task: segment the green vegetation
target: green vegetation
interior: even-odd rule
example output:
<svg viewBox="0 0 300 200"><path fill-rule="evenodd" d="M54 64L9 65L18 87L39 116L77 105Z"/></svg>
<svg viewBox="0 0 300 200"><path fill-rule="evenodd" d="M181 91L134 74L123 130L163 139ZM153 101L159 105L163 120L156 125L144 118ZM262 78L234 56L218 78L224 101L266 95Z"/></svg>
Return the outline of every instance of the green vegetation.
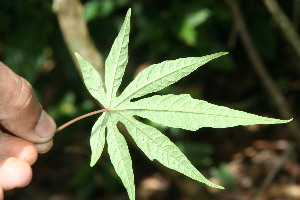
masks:
<svg viewBox="0 0 300 200"><path fill-rule="evenodd" d="M102 154L105 142L105 133L107 136L108 152L113 165L117 173L127 190L130 199L135 200L135 189L132 162L126 141L116 126L117 122L122 122L137 145L146 155L151 160L157 160L168 168L173 169L193 179L206 184L210 186L222 189L222 187L211 182L204 177L190 162L173 142L158 130L150 126L144 124L136 120L133 116L135 115L150 119L154 122L174 128L181 128L194 131L202 127L225 128L240 125L266 124L285 123L291 121L267 118L211 104L204 101L194 99L189 95L156 95L136 101L131 102L131 100L141 97L150 93L156 92L174 83L188 75L202 65L227 53L218 53L201 57L185 58L169 61L165 61L159 64L152 65L140 72L118 97L116 96L128 61L128 48L130 28L130 20L131 10L129 9L120 32L113 45L105 63L105 89L100 75L93 66L82 57L76 53L82 72L84 81L91 94L105 107L105 111L93 126L90 142L92 150L91 166L94 166Z"/></svg>
<svg viewBox="0 0 300 200"><path fill-rule="evenodd" d="M265 5L263 1L216 0L162 1L118 0L81 0L83 12L81 16L86 20L92 43L96 46L103 58L107 58L114 40L122 26L127 9L132 7L132 22L128 52L130 56L124 74L120 75L120 83L115 100L119 99L129 86L134 89L131 80L136 80L139 73L149 69L155 63L187 57L196 57L223 52L229 53L205 64L205 68L195 71L188 76L159 91L129 100L130 106L139 107L146 105L154 109L156 105L148 102L161 100L161 96L179 100L181 108L190 109L184 101L210 103L263 116L284 119L295 118L292 122L282 125L270 126L266 125L240 126L224 129L203 127L203 124L190 123L194 126L186 126L193 118L186 118L172 112L167 113L166 117L151 115L147 110L113 111L106 112L81 120L56 134L52 150L39 158L33 166L33 181L27 188L11 191L6 194L6 199L47 199L59 197L73 199L103 199L128 198L127 192L111 164L109 151L104 150L98 162L102 147L107 150L108 143L104 134L100 134L99 140L91 140L98 149L93 150L90 164L90 131L95 122L101 126L104 114L115 113L139 117L123 118L117 127L125 138L132 161L136 191L136 199L166 200L223 199L227 196L238 199L252 198L258 190L268 197L281 199L289 197L296 199L300 197L281 196L262 189L263 181L272 170L273 165L262 168L263 164L252 162L257 153L270 152L262 155L269 162L277 162L285 152L281 145L275 149L273 144L294 143L297 148L300 144L297 139L298 132L292 135L291 124L299 122L299 59ZM43 107L55 120L58 126L74 118L99 109L99 100L103 107L108 107L106 96L91 90L99 84L102 76L103 85L107 85L105 76L114 77L100 70L101 77L93 72L92 86L89 90L95 98L92 98L82 81L74 52L69 50L69 46L61 28L54 3L58 1L23 0L17 3L10 0L0 0L0 60L26 79L30 81ZM199 171L210 181L223 186L227 190L216 190L169 169L156 161L151 162L137 146L132 136L125 129L134 134L126 124L128 120L147 128L161 132L181 150L194 166ZM284 116L280 110L288 106L279 106L270 89L265 87L264 80L256 69L248 47L244 43L244 36L231 9L227 2L237 2L244 19L244 23L269 76L292 110L292 116ZM299 25L299 1L276 0L296 30ZM278 183L282 189L289 183L299 183L299 178L282 166L267 186L274 191L279 191L271 187ZM77 52L94 66L93 59L84 54L86 48L78 48ZM288 159L287 162L294 163L292 169L299 167L297 159ZM145 188L150 179L158 188ZM112 95L116 90L113 81L109 87ZM173 109L163 101L158 106ZM119 135L115 126L109 129ZM295 147L291 153L299 154ZM70 31L75 34L78 26ZM243 171L231 171L234 169L243 169ZM73 11L71 4L67 9ZM95 125L92 133L99 127ZM150 195L142 198L143 193ZM102 94L107 92L104 86ZM93 168L89 165L97 162ZM61 11L62 16L69 16ZM153 158L149 150L149 158ZM178 124L181 119L184 123Z"/></svg>

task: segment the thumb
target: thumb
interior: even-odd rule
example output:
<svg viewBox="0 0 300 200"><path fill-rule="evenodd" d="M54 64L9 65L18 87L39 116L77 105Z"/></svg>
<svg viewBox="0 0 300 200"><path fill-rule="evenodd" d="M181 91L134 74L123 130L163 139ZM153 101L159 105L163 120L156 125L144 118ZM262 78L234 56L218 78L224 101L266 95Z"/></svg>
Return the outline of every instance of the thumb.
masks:
<svg viewBox="0 0 300 200"><path fill-rule="evenodd" d="M0 126L17 136L27 140L33 143L45 143L51 140L56 130L56 126L54 121L46 112L42 110L40 105L34 93L30 84L24 79L16 74L6 66L0 62Z"/></svg>

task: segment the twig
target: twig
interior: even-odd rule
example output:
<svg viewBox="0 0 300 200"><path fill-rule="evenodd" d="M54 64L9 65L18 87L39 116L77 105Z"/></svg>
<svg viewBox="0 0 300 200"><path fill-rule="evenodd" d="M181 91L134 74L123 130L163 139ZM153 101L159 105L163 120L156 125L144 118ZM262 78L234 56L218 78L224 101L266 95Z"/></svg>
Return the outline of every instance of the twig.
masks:
<svg viewBox="0 0 300 200"><path fill-rule="evenodd" d="M231 29L228 41L228 46L230 49L234 49L234 48L236 45L237 40L238 36L238 29L236 25L236 23L234 23L231 28Z"/></svg>
<svg viewBox="0 0 300 200"><path fill-rule="evenodd" d="M57 127L56 133L62 130L72 124L84 118L100 113L109 111L110 110L106 108L104 109L103 109L91 112L78 117L64 124L58 128Z"/></svg>
<svg viewBox="0 0 300 200"><path fill-rule="evenodd" d="M287 119L291 119L293 115L288 103L284 97L276 86L269 73L268 73L264 64L249 33L242 15L240 9L235 0L225 0L225 2L228 6L231 12L238 29L241 40L245 48L247 54L251 63L261 80L264 86L270 95L274 99L280 114L283 118ZM294 121L289 122L288 125L290 132L296 140L299 147L300 147L300 137L298 124Z"/></svg>
<svg viewBox="0 0 300 200"><path fill-rule="evenodd" d="M300 59L300 39L297 33L297 32L288 18L281 9L276 0L263 0L267 8L272 15L277 24L280 28L283 34L289 43L293 48Z"/></svg>
<svg viewBox="0 0 300 200"><path fill-rule="evenodd" d="M260 197L264 192L267 187L275 177L278 172L286 162L287 160L291 155L294 149L294 146L290 144L288 144L288 146L284 153L284 154L280 160L275 165L273 169L267 176L264 180L260 187L258 191L255 195L253 199L254 200L256 200L260 198Z"/></svg>
<svg viewBox="0 0 300 200"><path fill-rule="evenodd" d="M97 70L101 75L103 79L104 73L103 60L102 55L98 51L95 46L90 37L85 19L83 17L83 6L79 0L53 0L53 8L56 13L57 17L63 36L73 60L76 65L78 70L80 70L78 63L74 55L74 52L77 52L90 62Z"/></svg>

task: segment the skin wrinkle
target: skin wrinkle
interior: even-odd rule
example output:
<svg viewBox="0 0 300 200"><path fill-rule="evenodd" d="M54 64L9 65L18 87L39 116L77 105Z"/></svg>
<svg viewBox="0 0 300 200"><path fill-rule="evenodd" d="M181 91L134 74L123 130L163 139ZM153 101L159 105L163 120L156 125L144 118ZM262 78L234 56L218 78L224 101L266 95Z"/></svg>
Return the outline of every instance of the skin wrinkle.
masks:
<svg viewBox="0 0 300 200"><path fill-rule="evenodd" d="M31 165L36 161L37 157L37 153L36 149L33 144L27 141L17 137L5 133L0 130L0 150L1 154L6 155L11 157L15 157L17 158L25 161ZM6 148L8 146L11 148ZM18 144L19 145L14 145L14 144Z"/></svg>
<svg viewBox="0 0 300 200"><path fill-rule="evenodd" d="M21 97L23 97L22 93L28 94L28 96L33 96L31 90L32 92L32 88L31 86L26 80L21 77L18 76L12 71L9 68L2 66L0 73L0 81L7 84L1 84L0 87L0 91L5 91L2 96L0 100L2 101L1 105L5 105L6 108L8 104L9 105L14 105L14 108L17 104L17 106L22 105L24 101ZM11 101L12 99L17 100L15 103ZM0 66L5 64L0 62ZM16 87L18 90L18 92L16 92ZM22 102L21 105L18 101Z"/></svg>
<svg viewBox="0 0 300 200"><path fill-rule="evenodd" d="M0 61L0 83L6 83L4 84L0 84L0 91L5 91L0 97L0 110L3 110L0 113L0 120L1 124L7 131L4 132L10 132L22 138L34 143L38 144L47 143L51 141L51 137L41 137L36 133L35 129L37 124L41 118L42 108L35 95L33 91L32 87L25 79L21 77L16 74L2 63ZM22 130L18 125L17 127L14 122L22 122Z"/></svg>
<svg viewBox="0 0 300 200"><path fill-rule="evenodd" d="M17 105L16 110L22 110L26 109L26 107L30 105L34 98L32 92L32 88L27 81L26 81L22 78L20 79L21 85L18 97L16 99L16 103L13 105ZM21 95L24 94L26 95ZM26 96L25 98L23 97Z"/></svg>
<svg viewBox="0 0 300 200"><path fill-rule="evenodd" d="M4 80L3 82L7 83L7 84L0 86L0 90L7 91L1 98L1 105L7 105L5 106L11 109L5 109L6 112L0 115L0 120L2 125L10 132L15 133L19 136L25 139L33 142L39 144L45 143L50 141L50 138L41 138L36 134L32 132L37 124L42 112L41 106L38 102L34 93L31 85L23 78L15 75L9 68L1 67L1 72L7 76L0 75L0 80ZM11 124L11 121L18 121L21 120L28 126L25 126L21 133L17 131L13 124ZM31 113L31 117L29 118L24 117L26 114L28 108L32 108ZM20 113L16 117L16 112ZM17 93L15 88L19 88L18 89ZM3 65L1 62L0 66Z"/></svg>
<svg viewBox="0 0 300 200"><path fill-rule="evenodd" d="M35 95L32 86L25 79L19 76L4 64L0 62L0 146L0 199L4 199L3 192L14 188L24 187L29 184L32 178L32 170L31 166L36 160L38 156L38 153L45 153L50 150L53 144L52 138L55 132L56 128L55 122L53 120L42 108Z"/></svg>
<svg viewBox="0 0 300 200"><path fill-rule="evenodd" d="M15 104L13 104L18 106L14 109L23 111L24 110L28 107L30 107L31 102L34 102L36 97L35 96L31 91L33 91L32 87L25 79L21 78L21 87L18 98L17 99ZM41 115L42 110L40 105L39 112L39 114L37 120L35 120L35 124L32 124L33 128L31 127L29 127L33 129L36 126ZM24 98L22 98L24 93L28 95Z"/></svg>
<svg viewBox="0 0 300 200"><path fill-rule="evenodd" d="M0 87L1 91L5 91L4 95L1 97L2 103L1 101L1 105L4 105L12 109L6 110L5 116L0 118L6 118L4 119L10 118L10 117L15 115L15 111L21 112L20 111L20 110L24 110L34 99L32 91L32 88L26 80L20 77L14 77L11 71L7 70L8 71L3 73L8 75L6 76L0 77L0 80L4 79L3 83L4 82L8 84L4 84L3 88L1 88ZM25 99L23 94L24 94L28 95ZM18 92L16 92L16 88L18 88Z"/></svg>
<svg viewBox="0 0 300 200"><path fill-rule="evenodd" d="M12 88L14 87L6 87L6 84L0 84L0 91L5 91L5 93L1 93L0 104L0 109L2 109L3 106L1 106L2 105L6 105L11 102L8 101L13 97L14 92ZM14 82L15 82L15 78L13 77L11 77L11 73L6 69L8 68L4 67L3 63L0 62L0 77L1 83ZM0 113L0 119L3 118L1 115L3 113ZM5 76L2 75L4 74ZM8 81L9 80L11 81Z"/></svg>

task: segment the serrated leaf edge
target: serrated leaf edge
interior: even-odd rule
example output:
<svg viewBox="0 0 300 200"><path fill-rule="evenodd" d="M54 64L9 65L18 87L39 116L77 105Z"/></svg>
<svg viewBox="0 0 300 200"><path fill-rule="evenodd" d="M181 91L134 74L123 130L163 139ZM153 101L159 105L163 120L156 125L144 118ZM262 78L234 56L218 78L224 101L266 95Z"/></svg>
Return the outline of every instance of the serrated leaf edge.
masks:
<svg viewBox="0 0 300 200"><path fill-rule="evenodd" d="M203 183L215 188L224 189L223 187L213 183L204 177L191 163L187 158L173 142L169 141L171 140L163 134L158 130L151 126L142 123L133 118L133 116L128 117L128 116L117 113L121 116L119 119L125 126L129 133L131 135L135 142L139 147L146 155L150 160L154 160L156 158L150 157L152 156L146 154L146 153L140 145L138 140L129 130L127 122L131 123L132 125L142 133L149 139L159 147L163 150L162 151L168 154L168 158L172 157L173 159L177 161L177 163L181 163L181 161L179 160L171 154L167 150L162 147L155 141L146 134L140 127L144 127L143 126L156 130L157 133L160 133L160 136L165 138L166 141L171 143L174 148L180 152L181 152L180 156L184 157L188 163L190 168L184 165L182 165L185 169L195 176L193 177L185 173L169 166L165 166L187 176L195 180ZM190 170L191 167L194 171ZM123 120L125 119L126 121ZM197 178L194 177L199 177Z"/></svg>
<svg viewBox="0 0 300 200"><path fill-rule="evenodd" d="M157 90L149 92L139 96L134 96L133 94L137 93L143 89L159 80L163 79L169 76L171 76L179 71L181 71L186 68L188 68L199 63L199 66L194 69L194 70L190 71L183 76L181 76L178 80L173 82L172 84L178 81L182 78L188 75L192 72L196 69L210 61L214 59L227 54L229 52L221 52L217 53L200 57L195 57L181 58L174 60L163 61L163 62L156 64L154 64L148 67L139 73L135 78L124 90L117 98L116 103L111 108L115 108L121 105L130 101L131 99L140 97L153 92L158 91L170 85L170 84L165 86ZM183 60L189 61L193 59L197 60L183 67L177 69L163 76L158 77L158 78L153 80L133 91L132 91L124 97L124 93L131 87L131 84L137 84L135 83L143 73L148 73L148 78L150 75L151 71L155 69L156 67L160 67L160 65L165 65L169 63L167 62L177 62L177 63Z"/></svg>
<svg viewBox="0 0 300 200"><path fill-rule="evenodd" d="M118 70L122 70L120 79L122 79L128 60L128 49L129 39L128 41L125 45L127 49L125 53L127 54L127 61L125 61L125 65L121 67L125 68L124 69L120 69L119 62L120 56L122 51L124 47L123 46L123 42L125 37L129 37L130 29L130 22L131 10L130 8L127 12L125 19L120 31L113 44L109 54L105 62L105 75L106 91L108 95L107 102L108 107L110 107L112 99L116 96L116 92L121 82L114 88L116 79L116 75ZM107 88L108 79L112 79L112 77L108 77L106 76L108 67L110 71L112 67L114 71L113 76L112 88ZM111 58L112 59L114 60L117 59L117 66L108 66L108 60L109 62ZM116 42L120 39L122 40L121 44L122 44L121 46L116 46ZM118 55L119 56L114 56L114 59L113 59L113 55L114 51L117 51ZM111 91L107 90L111 89Z"/></svg>
<svg viewBox="0 0 300 200"><path fill-rule="evenodd" d="M135 190L134 179L134 175L132 167L132 162L131 158L126 141L123 135L121 134L116 126L116 120L115 122L110 115L108 122L107 131L107 136L108 150L111 160L116 172L121 179L126 189L129 196L130 200L134 200L135 198ZM114 139L117 143L122 142L125 148L126 149L120 149L120 143L116 146L112 146L111 140L112 142L113 138L110 137L114 137ZM121 154L121 160L116 160L115 156L116 150L117 149L119 149L119 154ZM125 177L123 176L121 170L120 172L118 167L121 163L122 165L126 175ZM128 163L123 159L125 158L129 159L129 163ZM115 148L114 150L112 149Z"/></svg>

